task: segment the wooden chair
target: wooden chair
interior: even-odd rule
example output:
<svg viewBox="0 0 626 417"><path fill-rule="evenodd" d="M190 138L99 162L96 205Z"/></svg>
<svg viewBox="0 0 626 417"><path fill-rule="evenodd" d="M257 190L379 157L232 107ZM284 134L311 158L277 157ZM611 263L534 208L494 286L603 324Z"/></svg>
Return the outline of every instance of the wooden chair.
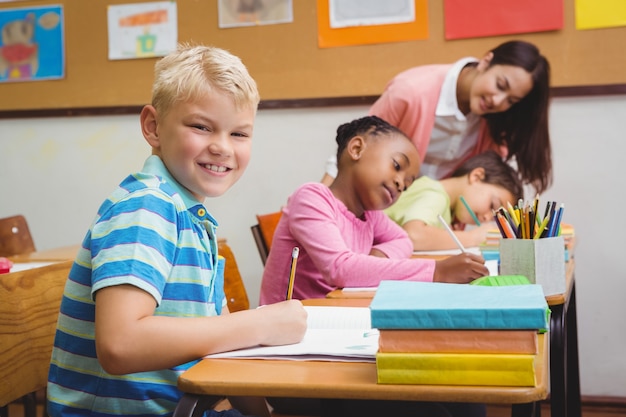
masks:
<svg viewBox="0 0 626 417"><path fill-rule="evenodd" d="M246 290L233 253L229 245L227 244L225 239L220 239L218 242L218 253L225 258L224 283L224 290L227 300L227 304L230 312L232 312L249 309L249 301Z"/></svg>
<svg viewBox="0 0 626 417"><path fill-rule="evenodd" d="M35 245L26 220L23 215L17 215L0 219L0 256L7 257L15 255L28 253L36 251Z"/></svg>
<svg viewBox="0 0 626 417"><path fill-rule="evenodd" d="M277 212L269 213L268 214L256 215L257 220L257 224L252 226L251 229L253 236L263 264L265 265L272 243L274 233L282 214L281 210Z"/></svg>
<svg viewBox="0 0 626 417"><path fill-rule="evenodd" d="M0 364L0 406L4 406L23 397L25 416L36 416L36 404L33 393L46 389L50 361L60 304L66 280L73 262L65 261L41 267L0 275Z"/></svg>
<svg viewBox="0 0 626 417"><path fill-rule="evenodd" d="M251 226L251 231L256 245L263 264L265 265L267 258L269 254L269 250L263 238L259 224L254 224L256 225Z"/></svg>

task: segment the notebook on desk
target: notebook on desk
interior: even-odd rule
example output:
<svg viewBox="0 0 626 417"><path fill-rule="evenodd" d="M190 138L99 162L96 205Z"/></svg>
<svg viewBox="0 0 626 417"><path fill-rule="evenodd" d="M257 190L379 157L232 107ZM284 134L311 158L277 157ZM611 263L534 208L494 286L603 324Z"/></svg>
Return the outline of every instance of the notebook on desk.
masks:
<svg viewBox="0 0 626 417"><path fill-rule="evenodd" d="M209 355L205 358L269 359L280 360L309 360L361 362L375 362L375 357L378 347L378 331L371 328L370 313L369 309L365 307L343 307L305 306L308 315L307 320L307 330L302 341L296 344L277 346L262 346Z"/></svg>

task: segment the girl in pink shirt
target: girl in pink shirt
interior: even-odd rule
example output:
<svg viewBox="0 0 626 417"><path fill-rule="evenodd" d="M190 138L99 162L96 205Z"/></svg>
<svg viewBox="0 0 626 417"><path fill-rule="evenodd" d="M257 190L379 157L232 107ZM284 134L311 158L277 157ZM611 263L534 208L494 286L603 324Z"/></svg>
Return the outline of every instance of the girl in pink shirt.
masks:
<svg viewBox="0 0 626 417"><path fill-rule="evenodd" d="M420 166L419 154L411 141L399 130L376 116L367 116L338 127L336 140L338 144L338 175L330 187L317 183L304 184L291 195L274 234L272 248L266 263L261 286L260 306L285 300L293 246L300 248L293 293L294 299L321 298L337 287L376 287L381 280L405 280L451 282L463 283L488 274L482 257L469 254L458 255L439 261L412 258L412 243L404 230L387 217L382 210L390 206L418 175Z"/></svg>

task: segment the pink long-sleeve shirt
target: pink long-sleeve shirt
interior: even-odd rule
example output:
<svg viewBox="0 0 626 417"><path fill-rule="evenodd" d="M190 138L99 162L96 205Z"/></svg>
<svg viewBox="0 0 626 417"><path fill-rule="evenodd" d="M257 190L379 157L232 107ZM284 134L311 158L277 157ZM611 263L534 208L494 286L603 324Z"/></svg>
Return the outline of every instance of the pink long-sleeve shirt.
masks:
<svg viewBox="0 0 626 417"><path fill-rule="evenodd" d="M296 246L300 248L293 291L293 299L321 298L334 289L346 287L375 287L383 280L432 281L436 261L423 259L411 259L412 244L405 231L391 220L381 211L366 211L362 219L357 217L339 200L334 196L329 188L319 183L307 183L298 188L289 198L275 232L270 253L265 266L260 293L260 306L285 300L290 270L292 249ZM387 258L368 255L373 248L383 251Z"/></svg>

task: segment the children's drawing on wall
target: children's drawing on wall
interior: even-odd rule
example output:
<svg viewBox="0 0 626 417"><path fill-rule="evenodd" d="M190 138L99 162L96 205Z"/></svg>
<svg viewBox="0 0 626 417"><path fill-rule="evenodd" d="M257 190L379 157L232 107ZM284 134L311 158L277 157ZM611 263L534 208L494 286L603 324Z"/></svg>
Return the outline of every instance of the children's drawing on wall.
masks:
<svg viewBox="0 0 626 417"><path fill-rule="evenodd" d="M176 3L172 1L143 3L108 6L108 27L109 59L114 60L164 56L176 49L177 39L177 14Z"/></svg>
<svg viewBox="0 0 626 417"><path fill-rule="evenodd" d="M0 82L31 81L64 78L64 70L63 14L61 6L52 6L50 7L24 8L6 9L0 10L0 32L1 36L0 53Z"/></svg>
<svg viewBox="0 0 626 417"><path fill-rule="evenodd" d="M387 0L384 2L373 0L329 0L330 20L330 28L341 28L359 26L366 26L405 23L415 21L415 4L414 0Z"/></svg>
<svg viewBox="0 0 626 417"><path fill-rule="evenodd" d="M285 23L289 23L293 22L293 15L292 0L219 0L218 5L219 27L224 28Z"/></svg>

